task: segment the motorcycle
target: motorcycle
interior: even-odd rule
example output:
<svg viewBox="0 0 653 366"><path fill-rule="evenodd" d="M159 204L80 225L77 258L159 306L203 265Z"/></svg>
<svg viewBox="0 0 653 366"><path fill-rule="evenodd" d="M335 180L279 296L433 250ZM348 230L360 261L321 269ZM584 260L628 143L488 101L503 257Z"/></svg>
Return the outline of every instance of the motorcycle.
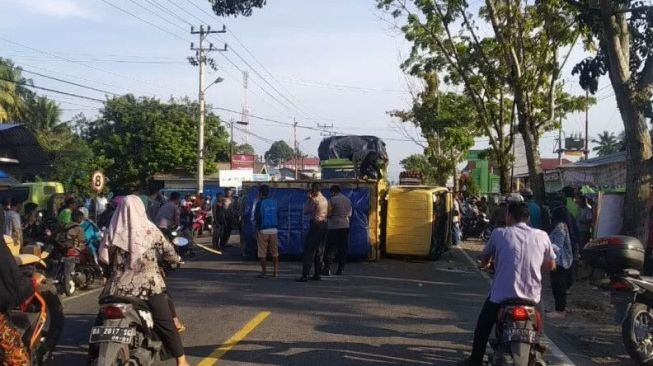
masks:
<svg viewBox="0 0 653 366"><path fill-rule="evenodd" d="M192 233L193 238L195 238L202 235L204 230L211 231L212 227L209 222L207 212L203 210L198 207L191 209L193 216L191 227Z"/></svg>
<svg viewBox="0 0 653 366"><path fill-rule="evenodd" d="M115 296L100 298L100 307L98 317L100 325L92 327L90 336L89 365L97 366L112 365L132 365L149 366L156 362L166 360L172 357L165 348L158 335L154 330L154 321L148 304L139 298Z"/></svg>
<svg viewBox="0 0 653 366"><path fill-rule="evenodd" d="M63 307L55 291L45 277L46 261L53 247L46 246L42 243L37 243L20 248L20 254L13 254L22 275L32 279L34 293L17 308L10 310L9 317L11 321L21 334L23 342L30 354L32 366L42 366L52 359L52 355L62 333L64 322ZM5 235L5 241L11 249L14 240Z"/></svg>
<svg viewBox="0 0 653 366"><path fill-rule="evenodd" d="M494 352L490 358L490 364L494 366L512 365L517 366L546 366L543 356L545 348L540 341L543 327L542 316L535 304L527 301L516 300L504 302L500 307L495 330L496 339L489 341Z"/></svg>
<svg viewBox="0 0 653 366"><path fill-rule="evenodd" d="M76 292L77 288L88 288L98 279L102 278L102 270L94 261L91 255L74 247L70 247L65 249L64 255L60 259L55 274L55 282L59 287L61 292L66 294L66 296L71 296Z"/></svg>
<svg viewBox="0 0 653 366"><path fill-rule="evenodd" d="M592 240L583 248L583 258L590 266L603 270L610 276L611 302L615 308L614 321L622 326L622 337L625 348L632 359L639 365L653 365L653 277L641 276L640 271L643 266L645 255L644 247L636 238L624 236L613 236Z"/></svg>
<svg viewBox="0 0 653 366"><path fill-rule="evenodd" d="M484 241L488 240L491 233L490 223L489 219L485 213L479 213L475 215L470 214L462 216L462 227L463 239L470 237L478 237L484 240Z"/></svg>

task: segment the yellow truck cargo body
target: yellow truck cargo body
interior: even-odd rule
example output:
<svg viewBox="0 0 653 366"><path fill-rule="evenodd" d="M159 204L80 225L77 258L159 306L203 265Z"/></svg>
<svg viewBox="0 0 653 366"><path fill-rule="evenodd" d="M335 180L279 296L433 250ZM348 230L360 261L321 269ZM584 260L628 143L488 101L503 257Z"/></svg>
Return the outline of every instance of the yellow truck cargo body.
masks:
<svg viewBox="0 0 653 366"><path fill-rule="evenodd" d="M391 255L398 255L419 256L437 258L441 252L437 254L434 246L441 242L447 250L451 239L451 232L452 196L446 188L438 187L414 186L398 186L390 188L387 198L387 206L385 240L385 253Z"/></svg>

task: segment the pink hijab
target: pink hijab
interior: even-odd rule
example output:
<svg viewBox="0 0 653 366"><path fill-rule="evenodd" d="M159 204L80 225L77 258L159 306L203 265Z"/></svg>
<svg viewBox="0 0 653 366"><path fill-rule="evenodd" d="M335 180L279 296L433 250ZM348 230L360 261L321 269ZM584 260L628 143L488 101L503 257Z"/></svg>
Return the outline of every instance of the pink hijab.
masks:
<svg viewBox="0 0 653 366"><path fill-rule="evenodd" d="M153 237L152 233L159 230L148 220L142 200L138 196L130 195L125 197L116 210L113 215L109 226L103 236L99 251L99 259L106 263L109 264L109 248L116 247L130 253L131 260L130 267L133 269L136 263L151 246Z"/></svg>

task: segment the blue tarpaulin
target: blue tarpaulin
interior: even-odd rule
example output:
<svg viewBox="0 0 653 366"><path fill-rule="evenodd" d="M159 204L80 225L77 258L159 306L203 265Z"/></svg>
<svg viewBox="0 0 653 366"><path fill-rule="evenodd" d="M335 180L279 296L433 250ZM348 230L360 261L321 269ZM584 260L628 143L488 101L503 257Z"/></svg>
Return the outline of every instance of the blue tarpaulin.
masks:
<svg viewBox="0 0 653 366"><path fill-rule="evenodd" d="M303 215L303 209L307 199L307 191L302 189L284 188L274 188L270 187L270 197L278 201L279 213L279 252L281 257L300 257L303 253L310 222L310 218ZM352 189L342 188L342 193L352 201L353 213L350 223L350 241L348 251L348 258L356 260L363 260L369 257L371 246L368 234L369 230L370 194L369 188L360 187ZM245 211L242 220L243 224L241 241L244 245L243 252L246 257L255 258L257 252L256 237L256 231L253 211L257 200L258 190L255 186L247 191ZM327 199L332 195L327 189L323 193Z"/></svg>

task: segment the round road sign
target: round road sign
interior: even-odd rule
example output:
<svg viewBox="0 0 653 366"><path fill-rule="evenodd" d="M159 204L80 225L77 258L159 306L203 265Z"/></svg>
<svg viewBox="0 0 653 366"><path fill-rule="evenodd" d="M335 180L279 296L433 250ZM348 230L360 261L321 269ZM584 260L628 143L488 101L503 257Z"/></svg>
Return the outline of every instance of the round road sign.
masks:
<svg viewBox="0 0 653 366"><path fill-rule="evenodd" d="M102 191L104 187L106 182L106 178L103 173L99 171L95 171L92 175L91 184L91 188L94 192L98 193Z"/></svg>

